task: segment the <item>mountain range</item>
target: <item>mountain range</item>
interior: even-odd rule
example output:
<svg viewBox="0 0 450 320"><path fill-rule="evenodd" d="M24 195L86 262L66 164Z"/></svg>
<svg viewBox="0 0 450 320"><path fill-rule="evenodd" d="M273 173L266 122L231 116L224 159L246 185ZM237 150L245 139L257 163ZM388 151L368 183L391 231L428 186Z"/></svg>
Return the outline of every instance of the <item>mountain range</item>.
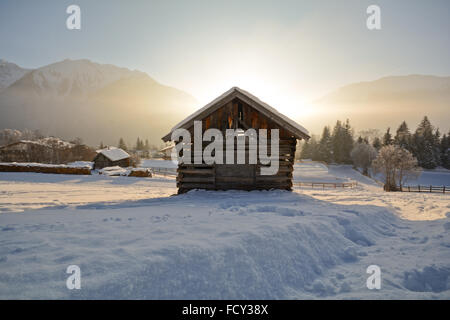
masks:
<svg viewBox="0 0 450 320"><path fill-rule="evenodd" d="M0 91L0 128L29 129L38 129L45 133L68 139L80 137L89 145L97 145L101 142L113 145L117 144L119 137L123 137L127 142L134 143L137 137L148 138L151 144L161 145L160 138L177 122L198 106L194 97L180 90L160 84L145 73L111 65L94 63L88 60L66 60L32 70L8 68L15 71L2 74L3 83L10 85Z"/></svg>
<svg viewBox="0 0 450 320"><path fill-rule="evenodd" d="M0 128L25 129L39 129L42 133L57 136L65 139L82 138L86 144L95 146L102 142L109 145L117 145L120 136L128 143L134 143L138 137L148 139L151 144L161 145L161 138L173 126L200 106L194 97L178 89L160 84L146 73L112 65L95 63L88 60L66 60L32 70L22 68L13 63L0 60ZM373 128L384 130L389 126L394 130L404 119L414 129L424 115L428 115L434 125L445 131L450 130L450 77L443 77L419 75L385 77L378 80L351 84L338 89L322 98L312 102L316 118L304 119L295 119L303 124L313 133L320 133L323 125L334 124L336 120L349 118L353 126L358 130Z"/></svg>
<svg viewBox="0 0 450 320"><path fill-rule="evenodd" d="M312 103L316 112L321 115L321 120L324 124L333 123L338 119L344 120L348 117L358 129L376 128L384 131L388 126L395 130L404 119L413 131L422 118L427 115L435 126L447 133L450 128L450 77L442 77L426 75L407 75L386 77L373 81L355 83L342 87Z"/></svg>
<svg viewBox="0 0 450 320"><path fill-rule="evenodd" d="M11 63L2 59L0 59L0 91L5 88L9 86L16 81L22 77L28 72L30 71L30 70L22 68L17 65L13 63Z"/></svg>

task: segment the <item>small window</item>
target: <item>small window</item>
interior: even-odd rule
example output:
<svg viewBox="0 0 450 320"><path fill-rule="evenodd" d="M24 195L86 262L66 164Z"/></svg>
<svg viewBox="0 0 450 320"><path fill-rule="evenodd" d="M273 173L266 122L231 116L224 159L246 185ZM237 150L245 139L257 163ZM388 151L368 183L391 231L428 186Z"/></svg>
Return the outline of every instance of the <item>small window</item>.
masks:
<svg viewBox="0 0 450 320"><path fill-rule="evenodd" d="M238 106L238 119L242 121L244 121L243 112L243 107L241 103L239 103Z"/></svg>

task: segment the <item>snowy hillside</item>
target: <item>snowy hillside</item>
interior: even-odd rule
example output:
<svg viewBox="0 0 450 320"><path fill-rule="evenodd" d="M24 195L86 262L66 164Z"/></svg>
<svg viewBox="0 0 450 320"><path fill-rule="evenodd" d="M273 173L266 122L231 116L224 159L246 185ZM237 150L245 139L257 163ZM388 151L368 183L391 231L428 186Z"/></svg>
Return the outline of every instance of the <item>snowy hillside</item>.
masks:
<svg viewBox="0 0 450 320"><path fill-rule="evenodd" d="M194 191L175 197L168 196L176 193L175 180L170 178L155 178L145 179L122 177L44 175L25 173L0 173L0 243L0 298L139 299L250 299L450 299L450 207L447 195L434 195L398 193L391 198L372 180L361 175L347 166L322 167L314 164L302 164L295 167L297 179L301 179L309 166L323 182L326 177L347 181L358 181L356 189L327 189L295 188L294 192L278 191L228 192ZM439 207L440 214L428 221L413 221L400 218L401 211L393 205L394 201L411 201L409 215L421 215L420 208L413 203L433 204ZM77 264L81 269L81 290L66 289L66 267ZM367 267L374 264L381 268L382 286L380 290L370 290L366 287ZM146 164L161 166L159 161Z"/></svg>
<svg viewBox="0 0 450 320"><path fill-rule="evenodd" d="M26 73L30 71L30 70L22 68L17 65L13 63L11 63L2 59L0 59L0 91L13 83L23 77Z"/></svg>

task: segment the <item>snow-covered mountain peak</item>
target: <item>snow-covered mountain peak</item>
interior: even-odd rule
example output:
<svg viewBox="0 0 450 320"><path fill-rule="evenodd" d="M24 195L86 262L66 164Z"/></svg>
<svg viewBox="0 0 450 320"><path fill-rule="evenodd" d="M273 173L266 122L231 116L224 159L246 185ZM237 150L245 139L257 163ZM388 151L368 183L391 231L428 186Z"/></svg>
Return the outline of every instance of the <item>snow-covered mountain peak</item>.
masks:
<svg viewBox="0 0 450 320"><path fill-rule="evenodd" d="M3 59L0 59L0 90L1 90L7 87L16 81L24 76L30 70L22 68L17 65L13 63L11 63Z"/></svg>
<svg viewBox="0 0 450 320"><path fill-rule="evenodd" d="M76 60L67 59L62 61L42 67L33 71L31 75L33 82L40 91L62 97L71 96L85 97L91 93L121 79L127 78L144 76L149 77L145 73L137 71L132 71L126 68L122 68L112 65L94 63L86 59Z"/></svg>

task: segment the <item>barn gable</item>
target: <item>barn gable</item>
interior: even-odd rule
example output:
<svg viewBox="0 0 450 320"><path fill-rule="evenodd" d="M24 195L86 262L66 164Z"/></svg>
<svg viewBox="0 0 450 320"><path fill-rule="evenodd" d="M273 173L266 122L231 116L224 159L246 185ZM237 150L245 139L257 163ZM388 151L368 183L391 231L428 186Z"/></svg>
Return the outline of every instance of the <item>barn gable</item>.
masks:
<svg viewBox="0 0 450 320"><path fill-rule="evenodd" d="M210 121L215 112L220 112L221 109L233 102L240 101L253 110L256 111L256 115L261 114L266 121L272 122L272 127L278 127L288 132L290 136L294 137L297 139L310 139L309 133L304 127L280 113L275 109L248 92L237 87L234 87L229 90L179 123L167 134L161 139L166 142L170 141L172 132L179 128L190 129L195 121L203 120ZM234 116L229 120L237 122L242 126L236 126L246 130L245 126L256 128L251 123L239 123L239 120L235 121L235 116L239 116L239 112L243 112L239 109L239 103L235 103L234 107L230 107L229 110ZM208 129L207 122L205 129ZM217 128L217 124L213 127Z"/></svg>

